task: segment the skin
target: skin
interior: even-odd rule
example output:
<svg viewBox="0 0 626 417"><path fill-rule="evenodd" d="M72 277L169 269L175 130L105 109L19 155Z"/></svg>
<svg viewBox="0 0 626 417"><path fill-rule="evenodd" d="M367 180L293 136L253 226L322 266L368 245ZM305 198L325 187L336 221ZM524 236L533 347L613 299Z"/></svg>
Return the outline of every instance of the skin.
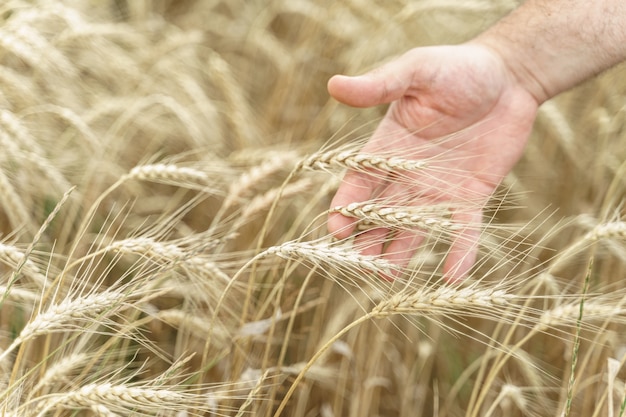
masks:
<svg viewBox="0 0 626 417"><path fill-rule="evenodd" d="M452 213L452 220L461 224L478 225L483 217L481 208L522 155L539 107L543 102L626 58L626 3L622 0L529 0L480 36L462 45L415 48L389 63L361 76L351 77L337 74L328 81L328 92L338 101L354 107L369 107L390 103L387 113L362 151L369 154L395 155L410 159L435 158L436 170L428 174L411 174L409 181L399 181L394 177L383 177L380 172L348 171L332 201L331 208L382 197L392 205L418 206L445 202L464 204L475 208ZM419 233L407 231L389 236L390 230L380 228L357 234L355 241L366 255L379 255L399 265L406 265L423 240ZM477 227L466 227L456 234L443 266L444 278L452 282L466 277L476 258L479 233ZM327 228L337 238L346 238L355 232L354 220L337 213L330 213ZM384 238L391 242L383 246Z"/></svg>

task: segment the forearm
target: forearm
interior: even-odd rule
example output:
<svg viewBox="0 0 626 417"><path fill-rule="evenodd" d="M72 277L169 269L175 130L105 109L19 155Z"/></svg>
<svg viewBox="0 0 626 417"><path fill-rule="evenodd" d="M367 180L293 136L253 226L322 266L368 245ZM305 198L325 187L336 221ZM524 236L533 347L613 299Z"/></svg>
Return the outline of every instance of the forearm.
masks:
<svg viewBox="0 0 626 417"><path fill-rule="evenodd" d="M502 57L505 64L518 82L534 96L539 104L612 66L626 59L626 0L529 0L485 32L470 42L484 45L492 49Z"/></svg>

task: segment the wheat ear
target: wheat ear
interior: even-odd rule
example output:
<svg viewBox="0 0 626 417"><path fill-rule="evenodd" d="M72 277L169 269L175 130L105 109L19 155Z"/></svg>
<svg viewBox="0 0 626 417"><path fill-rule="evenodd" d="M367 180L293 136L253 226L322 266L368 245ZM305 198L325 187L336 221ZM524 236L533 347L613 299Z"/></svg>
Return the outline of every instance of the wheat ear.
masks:
<svg viewBox="0 0 626 417"><path fill-rule="evenodd" d="M268 248L264 253L267 255L275 255L288 260L294 260L300 262L310 262L316 264L324 264L333 266L343 270L381 272L389 275L398 269L396 265L379 257L373 256L363 255L355 251L343 246L335 245L322 241L314 242L299 242L294 241Z"/></svg>
<svg viewBox="0 0 626 417"><path fill-rule="evenodd" d="M192 168L178 166L171 164L153 164L134 167L127 175L126 179L135 179L179 185L198 185L204 187L210 183L210 178L206 173Z"/></svg>
<svg viewBox="0 0 626 417"><path fill-rule="evenodd" d="M38 336L62 330L66 331L72 328L71 323L77 321L83 321L90 322L95 318L105 313L110 316L120 311L124 305L124 301L128 298L127 294L117 291L108 290L101 293L96 293L74 299L66 298L60 303L51 306L45 311L38 314L25 326L7 349L0 354L0 363L5 360L7 356L21 344ZM84 330L84 326L77 329Z"/></svg>
<svg viewBox="0 0 626 417"><path fill-rule="evenodd" d="M373 227L380 226L384 227L414 230L416 228L423 229L429 231L433 230L451 233L455 233L467 227L456 223L443 217L436 217L436 211L430 208L426 209L419 208L397 207L392 207L370 203L354 203L344 206L336 206L329 211L332 213L339 213L347 217L355 218L364 221L366 225ZM439 214L443 211L439 209Z"/></svg>
<svg viewBox="0 0 626 417"><path fill-rule="evenodd" d="M31 260L27 258L25 260L25 254L20 250L14 246L0 243L0 260L3 260L12 267L16 268L21 265L21 269L20 272L31 279L39 288L43 288L47 280L46 276L42 272L40 268Z"/></svg>
<svg viewBox="0 0 626 417"><path fill-rule="evenodd" d="M557 256L550 266L547 272L551 273L557 270L562 264L573 256L577 254L582 250L587 249L591 244L605 240L609 240L613 239L622 240L626 239L626 222L622 221L614 221L599 224L577 241L561 252Z"/></svg>
<svg viewBox="0 0 626 417"><path fill-rule="evenodd" d="M30 391L31 393L35 393L46 387L47 387L59 381L68 379L69 375L90 358L88 354L84 353L75 353L61 358L49 367L37 383Z"/></svg>
<svg viewBox="0 0 626 417"><path fill-rule="evenodd" d="M424 160L413 160L396 157L383 157L375 155L362 153L358 151L348 150L333 150L318 154L314 154L300 162L297 167L299 169L318 169L325 170L329 168L336 167L354 169L375 169L383 171L395 171L399 170L410 171L417 171L422 170L428 167L428 163Z"/></svg>
<svg viewBox="0 0 626 417"><path fill-rule="evenodd" d="M253 167L239 177L229 188L228 194L222 205L221 212L239 201L242 197L265 179L282 170L287 167L291 167L296 154L293 152L274 153L268 160L264 161L259 165Z"/></svg>
<svg viewBox="0 0 626 417"><path fill-rule="evenodd" d="M112 412L133 415L135 410L142 410L142 413L160 415L164 409L181 411L191 409L195 410L193 415L203 415L202 411L209 411L205 396L198 394L179 391L162 387L143 387L109 383L94 383L83 386L75 391L49 395L40 406L42 416L46 410L57 409L89 409L94 406L104 406Z"/></svg>
<svg viewBox="0 0 626 417"><path fill-rule="evenodd" d="M2 169L0 169L0 196L5 213L13 230L23 229L30 238L35 233L36 229L32 222L30 210L27 209L19 194L16 191L11 182Z"/></svg>
<svg viewBox="0 0 626 417"><path fill-rule="evenodd" d="M459 309L471 308L490 311L499 310L509 305L516 297L504 290L491 288L482 289L468 288L456 288L448 286L443 286L434 290L425 290L413 292L401 292L378 304L372 311L374 315L381 317L396 314L428 314L436 312L447 312Z"/></svg>

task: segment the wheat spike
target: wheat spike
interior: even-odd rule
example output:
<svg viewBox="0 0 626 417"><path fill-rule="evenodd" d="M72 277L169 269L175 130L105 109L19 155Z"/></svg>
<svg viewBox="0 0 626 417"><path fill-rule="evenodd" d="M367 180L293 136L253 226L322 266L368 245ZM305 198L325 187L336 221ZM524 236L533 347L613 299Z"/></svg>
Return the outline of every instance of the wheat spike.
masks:
<svg viewBox="0 0 626 417"><path fill-rule="evenodd" d="M544 311L541 315L537 324L539 330L544 331L562 325L574 324L578 320L581 313L581 308L580 303L572 303L558 306L552 309ZM585 322L605 320L610 319L615 322L626 313L626 307L621 306L621 304L609 303L591 300L587 300L584 304L582 312Z"/></svg>
<svg viewBox="0 0 626 417"><path fill-rule="evenodd" d="M28 236L32 237L37 228L32 223L30 210L29 212L26 207L20 196L11 183L11 182L2 169L0 169L0 195L4 212L8 218L13 230L18 230L22 229Z"/></svg>
<svg viewBox="0 0 626 417"><path fill-rule="evenodd" d="M3 260L13 268L21 267L20 272L29 278L40 288L44 288L47 279L40 269L32 260L28 259L24 260L25 254L20 250L14 246L0 243L0 260Z"/></svg>
<svg viewBox="0 0 626 417"><path fill-rule="evenodd" d="M378 316L385 316L395 314L422 314L437 311L452 311L465 308L490 309L500 310L509 305L511 301L517 299L514 295L500 289L490 288L485 289L465 288L460 289L446 286L433 290L425 290L413 292L401 292L380 303L371 311Z"/></svg>
<svg viewBox="0 0 626 417"><path fill-rule="evenodd" d="M265 179L278 172L292 165L291 163L295 158L296 154L293 152L282 152L273 154L270 158L264 161L259 165L253 167L242 175L230 186L228 194L223 204L223 210L238 202L248 192Z"/></svg>
<svg viewBox="0 0 626 417"><path fill-rule="evenodd" d="M210 183L210 177L204 172L191 168L178 166L170 164L154 164L150 165L137 166L130 171L127 177L129 179L135 179L175 184L194 184L204 186Z"/></svg>
<svg viewBox="0 0 626 417"><path fill-rule="evenodd" d="M91 383L83 386L76 390L62 393L49 395L40 405L40 410L63 409L90 409L94 406L102 406L114 413L133 414L133 410L142 410L142 414L159 415L164 409L171 410L194 410L193 415L202 415L202 411L208 411L208 406L203 395L169 389L165 387L131 386L124 384L102 383Z"/></svg>
<svg viewBox="0 0 626 417"><path fill-rule="evenodd" d="M47 310L36 315L20 332L9 347L0 355L0 362L4 361L7 356L21 344L38 336L54 332L74 329L73 322L80 321L90 323L94 318L105 319L101 315L106 312L106 316L111 316L122 310L124 301L128 299L128 295L118 291L106 291L72 299L67 297L59 303L50 306ZM77 329L85 330L87 326L77 326Z"/></svg>
<svg viewBox="0 0 626 417"><path fill-rule="evenodd" d="M298 168L303 169L326 169L332 167L339 167L353 169L376 169L384 171L394 171L398 170L413 171L418 171L427 168L428 164L425 160L411 160L398 157L383 157L375 155L359 153L359 151L347 150L333 150L319 154L315 154L311 156L299 163Z"/></svg>
<svg viewBox="0 0 626 417"><path fill-rule="evenodd" d="M347 217L363 220L366 227L373 227L380 226L392 228L411 229L420 228L428 231L431 230L441 231L452 233L462 230L465 226L457 224L441 216L437 217L438 212L446 214L447 210L444 208L437 211L436 208L428 208L390 207L366 202L364 203L352 203L346 206L338 206L331 209L330 212L339 213Z"/></svg>
<svg viewBox="0 0 626 417"><path fill-rule="evenodd" d="M584 237L587 240L594 241L604 239L622 239L626 238L626 222L620 221L616 221L612 222L604 223L598 225Z"/></svg>
<svg viewBox="0 0 626 417"><path fill-rule="evenodd" d="M268 248L265 252L266 255L276 255L285 259L294 260L305 263L310 262L317 264L325 264L334 266L341 269L354 270L355 267L362 271L379 272L390 275L397 270L397 266L383 259L373 256L363 255L353 250L337 245L332 245L323 241L314 243L306 242L288 242L281 245Z"/></svg>
<svg viewBox="0 0 626 417"><path fill-rule="evenodd" d="M48 368L43 376L39 380L36 385L32 388L31 392L38 392L45 387L49 387L54 384L60 381L69 382L69 377L72 373L77 371L82 364L89 359L89 355L87 353L77 353L71 354L61 358L50 366Z"/></svg>

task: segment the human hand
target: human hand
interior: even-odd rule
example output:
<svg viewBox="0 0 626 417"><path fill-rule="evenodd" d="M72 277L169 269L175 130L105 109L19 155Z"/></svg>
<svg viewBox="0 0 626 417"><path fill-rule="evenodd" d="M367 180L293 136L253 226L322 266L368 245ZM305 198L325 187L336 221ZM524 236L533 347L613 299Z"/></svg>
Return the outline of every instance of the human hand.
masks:
<svg viewBox="0 0 626 417"><path fill-rule="evenodd" d="M452 241L443 268L444 277L451 282L464 278L474 264L478 250L479 228L468 226L481 224L482 208L497 186L521 156L535 119L538 103L520 83L494 51L480 44L466 44L457 46L440 46L416 48L380 68L358 77L334 76L328 82L329 93L340 102L356 107L369 107L391 102L387 113L362 151L368 154L400 157L406 159L433 159L433 166L423 172L412 172L400 182L392 174L382 179L381 172L349 170L331 203L331 208L374 199L397 205L418 206L432 204L450 203L452 207L459 207L470 201L476 203L471 209L459 210L451 214L451 220L461 226ZM356 235L355 242L365 255L383 254L384 258L400 266L406 266L424 238L418 231L404 230L395 232L390 243L384 243L391 230L383 228L376 228ZM331 210L328 220L328 229L337 238L348 238L355 230L355 220Z"/></svg>

